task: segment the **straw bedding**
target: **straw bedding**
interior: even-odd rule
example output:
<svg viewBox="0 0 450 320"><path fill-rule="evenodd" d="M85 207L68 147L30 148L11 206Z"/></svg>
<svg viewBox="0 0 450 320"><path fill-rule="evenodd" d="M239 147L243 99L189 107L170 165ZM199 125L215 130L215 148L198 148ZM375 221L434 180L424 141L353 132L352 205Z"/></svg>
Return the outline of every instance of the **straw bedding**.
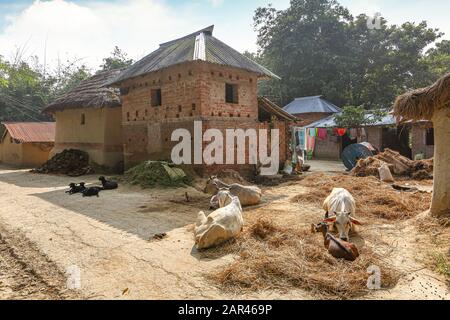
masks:
<svg viewBox="0 0 450 320"><path fill-rule="evenodd" d="M304 227L285 227L268 220L259 220L246 229L244 233L231 245L238 248L239 258L233 263L219 272L212 275L213 280L219 283L226 289L236 292L272 289L285 290L296 288L306 290L319 297L345 299L358 297L368 293L367 283L369 276L367 269L373 265L380 267L382 275L381 282L382 288L388 288L393 286L398 282L399 274L367 246L361 249L361 257L354 262L338 260L329 255L323 244L323 238L321 234L312 234Z"/></svg>
<svg viewBox="0 0 450 320"><path fill-rule="evenodd" d="M306 193L295 196L292 201L311 203L321 207L324 200L335 187L340 187L345 188L354 196L357 206L357 217L380 218L390 220L397 220L410 218L428 209L431 201L431 194L419 191L413 192L403 192L395 190L388 184L380 181L376 178L371 176L358 178L352 176L319 174L315 174L307 177L300 182L300 184L309 187Z"/></svg>

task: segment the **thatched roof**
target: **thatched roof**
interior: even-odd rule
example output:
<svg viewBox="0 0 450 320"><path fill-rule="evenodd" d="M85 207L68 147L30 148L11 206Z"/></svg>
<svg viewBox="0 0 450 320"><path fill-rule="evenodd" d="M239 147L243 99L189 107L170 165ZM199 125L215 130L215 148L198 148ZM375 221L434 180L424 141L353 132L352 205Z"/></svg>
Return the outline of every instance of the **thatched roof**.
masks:
<svg viewBox="0 0 450 320"><path fill-rule="evenodd" d="M393 113L399 121L410 120L431 120L436 109L450 108L450 72L437 81L436 83L428 87L415 90L404 94L398 97L394 105Z"/></svg>
<svg viewBox="0 0 450 320"><path fill-rule="evenodd" d="M82 81L79 85L69 92L58 98L44 109L43 112L49 114L66 109L98 108L112 108L121 106L120 94L119 89L105 87L105 84L118 76L123 69L115 69L117 70L106 71L98 74L86 80Z"/></svg>
<svg viewBox="0 0 450 320"><path fill-rule="evenodd" d="M158 49L134 64L121 73L115 80L110 82L111 85L117 85L126 80L140 76L166 68L183 63L195 61L203 61L219 65L228 66L245 70L256 73L261 77L265 77L279 79L279 77L266 68L251 60L242 54L219 40L213 36L214 25L183 37L160 45Z"/></svg>
<svg viewBox="0 0 450 320"><path fill-rule="evenodd" d="M279 120L290 121L295 122L299 120L298 118L288 113L282 109L277 105L268 99L264 97L258 97L258 102L259 118L270 119L271 116L276 116Z"/></svg>

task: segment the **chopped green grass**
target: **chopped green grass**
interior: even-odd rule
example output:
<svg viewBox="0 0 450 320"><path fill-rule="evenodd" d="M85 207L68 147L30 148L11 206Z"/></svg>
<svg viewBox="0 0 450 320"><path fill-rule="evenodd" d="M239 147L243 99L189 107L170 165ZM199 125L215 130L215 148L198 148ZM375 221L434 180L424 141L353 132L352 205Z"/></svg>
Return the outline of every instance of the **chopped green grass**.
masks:
<svg viewBox="0 0 450 320"><path fill-rule="evenodd" d="M133 185L138 185L144 188L149 188L162 187L173 188L184 187L190 183L192 179L181 169L167 162L147 161L136 166L125 172L124 177L125 181Z"/></svg>

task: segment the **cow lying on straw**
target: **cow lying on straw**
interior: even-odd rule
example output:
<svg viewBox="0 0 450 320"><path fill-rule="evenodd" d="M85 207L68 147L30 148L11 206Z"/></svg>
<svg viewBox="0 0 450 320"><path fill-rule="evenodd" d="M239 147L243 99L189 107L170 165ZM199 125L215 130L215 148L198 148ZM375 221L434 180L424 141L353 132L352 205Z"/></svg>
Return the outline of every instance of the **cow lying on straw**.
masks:
<svg viewBox="0 0 450 320"><path fill-rule="evenodd" d="M261 189L255 186L245 186L238 184L233 184L229 185L219 180L216 176L213 176L208 179L205 189L205 192L210 194L215 195L222 189L226 189L234 196L238 197L242 206L250 206L260 204L262 196L262 192ZM217 202L212 203L213 208L217 208Z"/></svg>
<svg viewBox="0 0 450 320"><path fill-rule="evenodd" d="M194 231L197 248L200 250L210 248L218 245L238 235L242 231L244 222L243 217L243 212L239 198L231 195L229 191L220 190L217 196L220 208L213 212L207 217L203 211L199 213L195 229Z"/></svg>
<svg viewBox="0 0 450 320"><path fill-rule="evenodd" d="M347 242L349 238L349 230L354 231L354 225L362 225L354 216L356 209L356 205L355 201L353 197L349 191L343 188L335 188L332 192L326 199L323 204L323 208L326 212L324 222L331 223L333 228L336 227L339 234L339 238Z"/></svg>

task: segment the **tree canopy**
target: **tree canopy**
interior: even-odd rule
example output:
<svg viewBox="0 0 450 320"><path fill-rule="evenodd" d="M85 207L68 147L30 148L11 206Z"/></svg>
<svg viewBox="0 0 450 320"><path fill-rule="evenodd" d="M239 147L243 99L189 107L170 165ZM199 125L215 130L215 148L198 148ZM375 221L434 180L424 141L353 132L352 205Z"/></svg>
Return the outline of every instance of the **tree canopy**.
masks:
<svg viewBox="0 0 450 320"><path fill-rule="evenodd" d="M24 59L18 51L12 60L8 60L0 55L0 121L41 121L50 120L49 116L41 114L42 109L59 96L71 90L82 81L94 75L89 68L79 60L60 62L53 68L49 70L48 66L42 65L37 57L31 57ZM128 55L116 46L110 57L104 58L99 71L104 71L124 67L134 62L126 57Z"/></svg>
<svg viewBox="0 0 450 320"><path fill-rule="evenodd" d="M450 45L448 41L436 42L444 35L437 29L429 28L425 21L418 23L406 22L401 25L389 25L386 19L380 16L377 28L368 28L368 22L372 18L362 14L355 17L336 0L291 0L290 7L285 10L277 10L272 6L257 8L254 18L254 25L258 35L259 50L257 60L282 77L281 81L272 80L262 85L260 89L261 93L270 97L280 104L285 105L297 97L316 95L321 95L338 105L363 105L369 109L390 107L396 96L411 88L426 86L450 69ZM434 43L434 49L424 50Z"/></svg>

